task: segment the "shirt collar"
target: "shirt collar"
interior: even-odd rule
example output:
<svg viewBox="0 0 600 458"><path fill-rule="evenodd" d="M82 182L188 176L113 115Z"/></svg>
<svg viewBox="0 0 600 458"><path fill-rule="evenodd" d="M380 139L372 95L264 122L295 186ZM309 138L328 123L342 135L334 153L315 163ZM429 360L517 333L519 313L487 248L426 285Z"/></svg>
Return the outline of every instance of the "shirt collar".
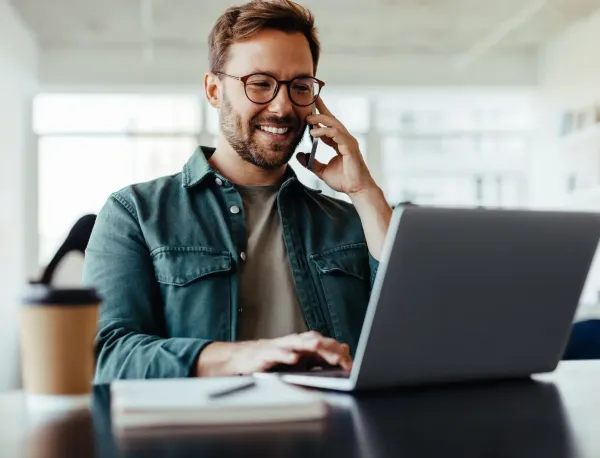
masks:
<svg viewBox="0 0 600 458"><path fill-rule="evenodd" d="M207 177L218 177L225 181L227 180L211 167L208 161L211 155L215 152L215 148L204 146L198 146L195 151L183 168L182 177L182 186L186 188L192 188L204 182ZM283 183L290 181L296 182L305 187L298 179L292 167L288 165L286 171Z"/></svg>
<svg viewBox="0 0 600 458"><path fill-rule="evenodd" d="M215 148L203 146L198 146L183 168L182 177L182 186L188 188L194 187L203 182L206 177L215 175L215 170L211 168L208 162L208 158L214 153Z"/></svg>

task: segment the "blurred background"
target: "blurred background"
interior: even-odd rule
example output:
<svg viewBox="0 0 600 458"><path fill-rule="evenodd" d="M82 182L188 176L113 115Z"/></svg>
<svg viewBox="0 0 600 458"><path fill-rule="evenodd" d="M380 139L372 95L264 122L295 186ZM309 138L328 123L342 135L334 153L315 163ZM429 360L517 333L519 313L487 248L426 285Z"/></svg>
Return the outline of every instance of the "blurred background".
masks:
<svg viewBox="0 0 600 458"><path fill-rule="evenodd" d="M323 50L318 76L327 83L321 97L358 140L369 167L392 205L407 201L423 205L520 208L598 211L600 204L600 0L306 0L302 3L315 13ZM0 351L5 360L16 359L16 298L25 282L47 264L77 219L87 213L97 213L111 192L131 183L179 172L197 144L214 145L218 130L217 113L206 103L201 83L207 67L207 36L217 16L238 1L174 0L0 0ZM579 316L600 315L600 269L595 262L582 299ZM302 182L335 195L294 162ZM17 383L15 374L0 370L0 389ZM321 143L318 156L323 161L333 154Z"/></svg>

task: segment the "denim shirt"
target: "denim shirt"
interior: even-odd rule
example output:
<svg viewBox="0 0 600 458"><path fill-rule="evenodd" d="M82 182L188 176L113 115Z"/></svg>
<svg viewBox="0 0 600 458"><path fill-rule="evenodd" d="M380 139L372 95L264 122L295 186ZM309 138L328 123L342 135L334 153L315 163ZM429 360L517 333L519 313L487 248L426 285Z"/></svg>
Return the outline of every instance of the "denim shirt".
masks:
<svg viewBox="0 0 600 458"><path fill-rule="evenodd" d="M95 344L96 360L95 383L107 383L118 378L152 378L185 377L195 374L195 362L202 349L211 341L235 341L240 302L238 298L240 255L245 250L247 238L242 198L234 185L211 168L207 160L215 149L199 146L180 173L127 187L111 195L99 213L86 253L83 278L85 284L96 288L103 299ZM303 314L308 328L348 344L354 354L360 333L378 263L369 253L359 216L351 204L325 196L301 184L289 166L277 200L284 241Z"/></svg>

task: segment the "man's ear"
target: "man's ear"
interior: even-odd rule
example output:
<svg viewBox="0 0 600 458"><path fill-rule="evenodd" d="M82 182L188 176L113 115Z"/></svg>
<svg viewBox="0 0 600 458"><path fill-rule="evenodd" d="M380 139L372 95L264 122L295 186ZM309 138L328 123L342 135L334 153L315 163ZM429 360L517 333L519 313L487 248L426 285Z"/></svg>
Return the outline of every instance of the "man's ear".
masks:
<svg viewBox="0 0 600 458"><path fill-rule="evenodd" d="M220 108L221 96L221 82L218 76L211 72L207 72L204 76L204 85L205 95L207 99L211 106L215 108Z"/></svg>

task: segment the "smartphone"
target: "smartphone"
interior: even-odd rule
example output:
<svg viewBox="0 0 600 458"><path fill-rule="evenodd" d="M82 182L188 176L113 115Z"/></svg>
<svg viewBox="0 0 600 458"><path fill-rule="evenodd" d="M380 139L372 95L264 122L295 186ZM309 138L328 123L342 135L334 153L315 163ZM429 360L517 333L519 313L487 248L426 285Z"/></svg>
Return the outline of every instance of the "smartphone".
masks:
<svg viewBox="0 0 600 458"><path fill-rule="evenodd" d="M318 138L313 138L311 135L312 143L311 151L310 153L307 164L307 169L312 170L316 153L318 141ZM309 130L309 134L310 136L310 131L315 127L314 125L310 125ZM317 114L316 108L313 109L313 114Z"/></svg>

